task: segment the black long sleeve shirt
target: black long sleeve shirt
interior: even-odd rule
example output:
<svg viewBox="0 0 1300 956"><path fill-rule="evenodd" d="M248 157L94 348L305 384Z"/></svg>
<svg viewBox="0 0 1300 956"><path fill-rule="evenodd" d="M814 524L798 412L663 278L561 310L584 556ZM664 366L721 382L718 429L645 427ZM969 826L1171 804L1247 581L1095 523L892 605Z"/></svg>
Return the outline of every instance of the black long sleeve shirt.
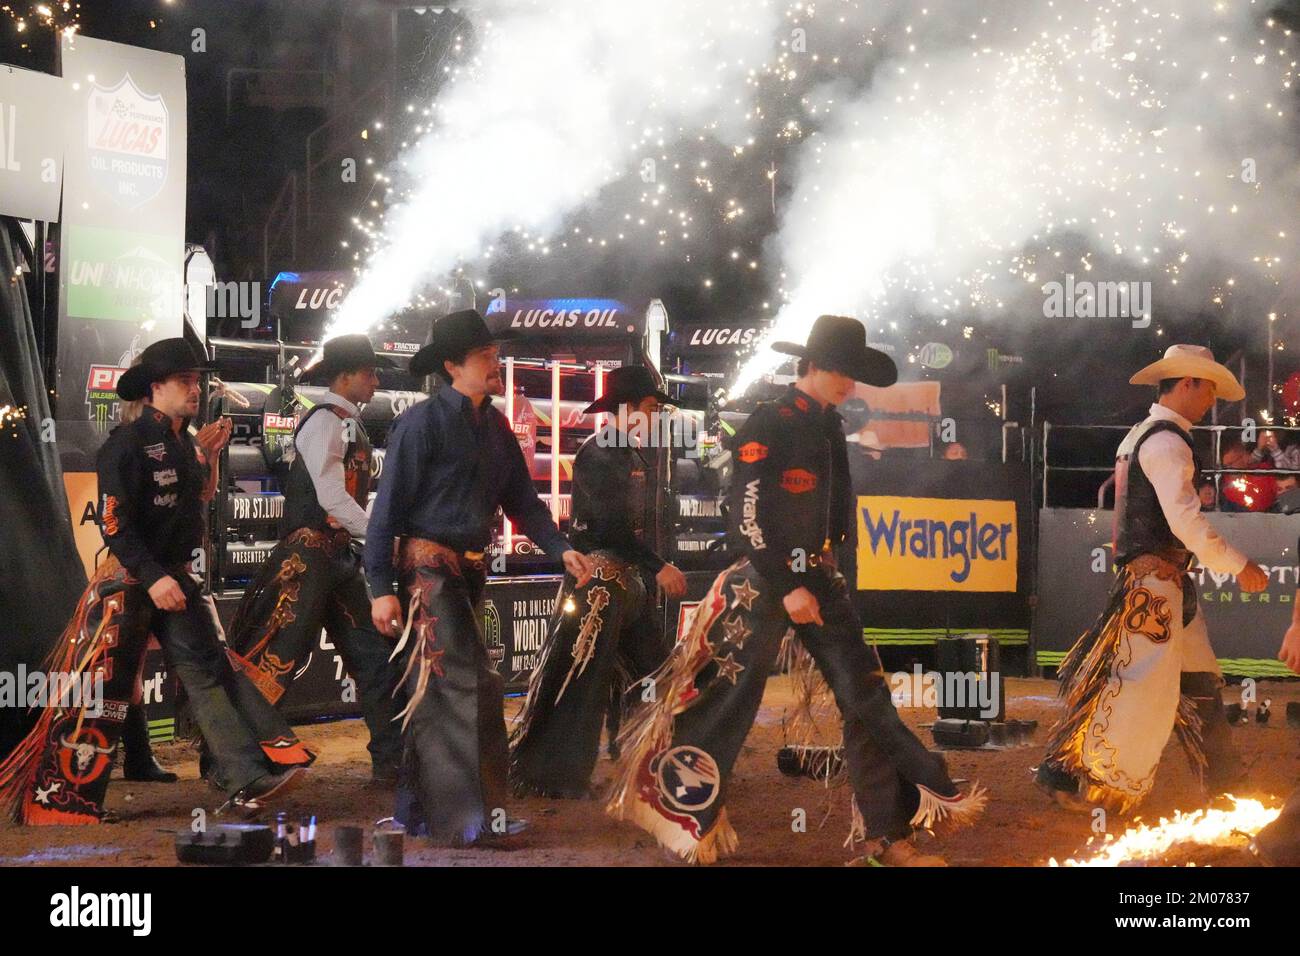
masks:
<svg viewBox="0 0 1300 956"><path fill-rule="evenodd" d="M204 468L198 459L194 442L187 430L173 431L170 417L147 405L137 421L115 428L97 454L100 529L108 548L128 572L147 587L194 559L203 545L204 525Z"/></svg>
<svg viewBox="0 0 1300 956"><path fill-rule="evenodd" d="M575 547L584 552L601 549L610 551L639 567L653 578L666 562L651 548L656 520L654 500L654 465L641 450L631 445L626 436L609 426L604 430L588 438L575 455L573 475L572 533Z"/></svg>
<svg viewBox="0 0 1300 956"><path fill-rule="evenodd" d="M458 551L482 551L490 541L492 523L498 506L533 541L554 558L571 548L537 495L522 451L506 417L487 401L476 409L469 398L446 384L436 394L412 407L397 418L389 437L379 487L367 529L364 562L367 579L374 597L394 595L393 541L404 535L431 539Z"/></svg>
<svg viewBox="0 0 1300 956"><path fill-rule="evenodd" d="M856 532L853 497L846 446L838 413L832 408L824 408L792 385L780 400L759 405L731 442L735 466L728 496L728 531L730 548L748 555L758 572L783 596L804 585L805 571L796 571L791 565L811 567L808 560L853 540Z"/></svg>

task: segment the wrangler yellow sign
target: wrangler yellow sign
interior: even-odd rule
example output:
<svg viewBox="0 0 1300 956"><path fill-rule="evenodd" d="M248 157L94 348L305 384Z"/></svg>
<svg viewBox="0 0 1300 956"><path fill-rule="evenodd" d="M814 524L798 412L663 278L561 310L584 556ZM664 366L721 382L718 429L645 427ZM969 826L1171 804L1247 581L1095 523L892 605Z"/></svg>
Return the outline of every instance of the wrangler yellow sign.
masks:
<svg viewBox="0 0 1300 956"><path fill-rule="evenodd" d="M1017 587L1017 526L1014 500L949 499L884 496L858 496L857 586L859 590L934 590L980 592L1014 592Z"/></svg>

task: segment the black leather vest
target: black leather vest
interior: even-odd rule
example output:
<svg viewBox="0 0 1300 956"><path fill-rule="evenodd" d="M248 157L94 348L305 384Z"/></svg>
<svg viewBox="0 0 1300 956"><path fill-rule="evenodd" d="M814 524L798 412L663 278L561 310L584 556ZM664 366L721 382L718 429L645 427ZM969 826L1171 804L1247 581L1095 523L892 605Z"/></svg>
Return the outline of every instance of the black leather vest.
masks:
<svg viewBox="0 0 1300 956"><path fill-rule="evenodd" d="M1190 435L1172 421L1159 420L1140 436L1130 455L1117 458L1115 474L1116 482L1113 541L1116 566L1121 567L1141 554L1156 554L1182 567L1186 567L1192 555L1170 528L1153 486L1140 465L1139 454L1141 447L1152 435L1167 431L1172 432L1187 443L1193 457L1194 474L1200 474L1200 464Z"/></svg>
<svg viewBox="0 0 1300 956"><path fill-rule="evenodd" d="M654 493L654 459L652 449L643 454L629 445L601 445L598 433L588 438L578 450L574 461L575 476L581 468L583 480L575 480L572 487L571 539L575 547L582 551L601 549L619 553L628 536L639 545L654 549L656 521Z"/></svg>
<svg viewBox="0 0 1300 956"><path fill-rule="evenodd" d="M346 443L343 462L345 486L350 496L364 509L367 505L371 481L372 446L359 418L353 418L341 407L321 402L313 408L300 421L294 433L294 440L311 416L325 410L340 417L344 422L353 421L352 439ZM302 527L327 528L328 513L320 504L312 478L300 454L295 454L283 488L285 502L281 533L283 537Z"/></svg>

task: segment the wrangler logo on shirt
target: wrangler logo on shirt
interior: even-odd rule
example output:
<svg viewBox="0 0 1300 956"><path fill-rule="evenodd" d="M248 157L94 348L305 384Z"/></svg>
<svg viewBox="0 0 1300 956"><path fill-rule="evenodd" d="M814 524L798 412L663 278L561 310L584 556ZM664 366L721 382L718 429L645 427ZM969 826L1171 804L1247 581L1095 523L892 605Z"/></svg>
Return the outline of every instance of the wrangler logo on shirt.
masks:
<svg viewBox="0 0 1300 956"><path fill-rule="evenodd" d="M1017 587L1018 537L1015 501L974 499L968 500L881 496L858 496L858 589L867 590L1014 592Z"/></svg>
<svg viewBox="0 0 1300 956"><path fill-rule="evenodd" d="M747 483L742 505L742 520L738 528L748 539L752 548L760 550L765 548L762 531L756 520L757 514L759 479Z"/></svg>

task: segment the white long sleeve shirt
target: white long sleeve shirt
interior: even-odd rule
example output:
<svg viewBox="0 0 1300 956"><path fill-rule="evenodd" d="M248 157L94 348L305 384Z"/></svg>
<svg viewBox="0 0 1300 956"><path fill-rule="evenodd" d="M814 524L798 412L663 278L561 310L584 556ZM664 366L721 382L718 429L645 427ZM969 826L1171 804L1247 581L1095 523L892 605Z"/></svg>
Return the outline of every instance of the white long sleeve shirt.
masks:
<svg viewBox="0 0 1300 956"><path fill-rule="evenodd" d="M311 416L299 430L295 439L295 447L310 475L321 507L355 538L364 538L368 520L367 512L349 494L345 485L343 461L346 450L343 420L333 413L323 412ZM359 415L359 407L333 392L327 392L320 403L337 405L354 417Z"/></svg>
<svg viewBox="0 0 1300 956"><path fill-rule="evenodd" d="M1202 566L1216 572L1236 574L1243 570L1247 562L1246 556L1225 540L1212 526L1202 511L1196 488L1192 451L1180 437L1167 430L1152 436L1141 445L1138 457L1140 466L1155 490L1164 514L1172 532L1195 555ZM1144 432L1153 419L1172 421L1190 435L1191 422L1159 403L1151 405L1149 418L1136 428L1133 434Z"/></svg>

